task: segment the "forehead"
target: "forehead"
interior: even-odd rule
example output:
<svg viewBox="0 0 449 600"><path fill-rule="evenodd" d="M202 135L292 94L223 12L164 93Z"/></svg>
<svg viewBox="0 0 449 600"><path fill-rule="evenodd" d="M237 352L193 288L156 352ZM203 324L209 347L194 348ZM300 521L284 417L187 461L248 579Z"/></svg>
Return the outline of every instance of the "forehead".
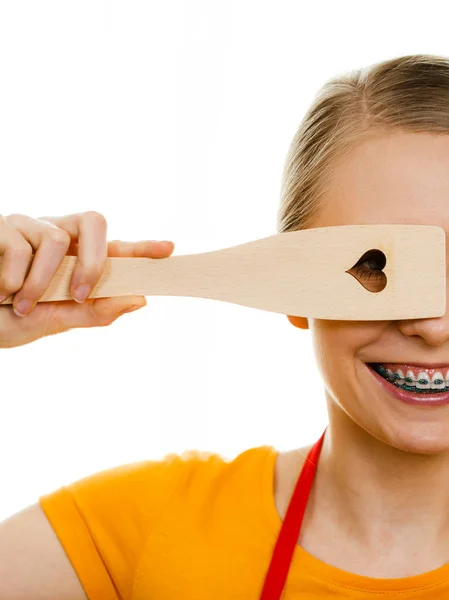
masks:
<svg viewBox="0 0 449 600"><path fill-rule="evenodd" d="M323 198L326 204L313 224L314 227L353 224L395 223L433 225L437 225L449 231L449 135L434 135L426 133L409 133L396 132L367 138L360 142L336 165L328 183L328 190Z"/></svg>

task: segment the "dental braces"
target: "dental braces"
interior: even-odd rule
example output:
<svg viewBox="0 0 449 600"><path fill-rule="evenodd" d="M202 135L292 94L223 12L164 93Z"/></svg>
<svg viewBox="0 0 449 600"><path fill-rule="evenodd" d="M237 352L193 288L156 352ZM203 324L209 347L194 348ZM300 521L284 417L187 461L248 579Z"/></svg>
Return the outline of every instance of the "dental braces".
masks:
<svg viewBox="0 0 449 600"><path fill-rule="evenodd" d="M419 383L424 385L427 383L431 383L438 384L445 383L445 387L449 387L449 380L441 379L430 380L422 379L415 380L409 377L401 378L397 373L393 373L392 377L387 376L388 380L395 382L396 380L403 379L405 383ZM383 375L387 375L387 370L386 368L379 366L374 367ZM404 385L403 383L399 385Z"/></svg>

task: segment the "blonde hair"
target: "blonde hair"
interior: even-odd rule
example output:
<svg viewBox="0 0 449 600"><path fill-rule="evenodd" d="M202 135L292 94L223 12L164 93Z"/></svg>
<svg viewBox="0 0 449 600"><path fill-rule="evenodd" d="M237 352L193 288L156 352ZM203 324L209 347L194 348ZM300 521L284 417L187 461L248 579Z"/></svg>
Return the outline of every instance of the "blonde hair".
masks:
<svg viewBox="0 0 449 600"><path fill-rule="evenodd" d="M449 133L449 59L436 55L414 54L392 59L336 77L326 82L316 95L301 123L292 141L286 157L282 177L280 205L277 216L277 233L307 229L325 204L322 198L327 191L332 172L343 157L354 145L367 137L395 129L410 132Z"/></svg>

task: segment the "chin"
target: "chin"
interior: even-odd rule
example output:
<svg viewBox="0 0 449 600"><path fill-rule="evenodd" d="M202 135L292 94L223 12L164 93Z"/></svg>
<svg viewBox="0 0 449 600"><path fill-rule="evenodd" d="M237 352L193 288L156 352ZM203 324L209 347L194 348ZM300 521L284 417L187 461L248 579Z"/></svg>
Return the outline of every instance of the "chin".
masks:
<svg viewBox="0 0 449 600"><path fill-rule="evenodd" d="M401 451L416 454L439 454L445 452L449 452L449 419L446 423L438 422L415 422L411 423L401 422L392 422L389 426L385 423L376 425L376 433L373 432L372 428L366 428L366 430L380 441Z"/></svg>

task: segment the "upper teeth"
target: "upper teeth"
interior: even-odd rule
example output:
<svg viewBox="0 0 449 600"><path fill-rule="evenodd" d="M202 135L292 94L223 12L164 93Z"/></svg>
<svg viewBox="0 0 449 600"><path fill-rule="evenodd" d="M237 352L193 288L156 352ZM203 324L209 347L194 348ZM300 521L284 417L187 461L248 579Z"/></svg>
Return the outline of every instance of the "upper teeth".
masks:
<svg viewBox="0 0 449 600"><path fill-rule="evenodd" d="M426 371L419 371L417 379L415 379L415 373L411 370L407 370L405 377L402 370L398 368L395 372L388 368L383 371L385 371L387 376L391 379L396 375L396 381L399 385L403 385L405 383L409 386L416 386L417 389L442 389L447 386L449 387L449 369L447 370L445 379L440 371L436 371L431 379Z"/></svg>

